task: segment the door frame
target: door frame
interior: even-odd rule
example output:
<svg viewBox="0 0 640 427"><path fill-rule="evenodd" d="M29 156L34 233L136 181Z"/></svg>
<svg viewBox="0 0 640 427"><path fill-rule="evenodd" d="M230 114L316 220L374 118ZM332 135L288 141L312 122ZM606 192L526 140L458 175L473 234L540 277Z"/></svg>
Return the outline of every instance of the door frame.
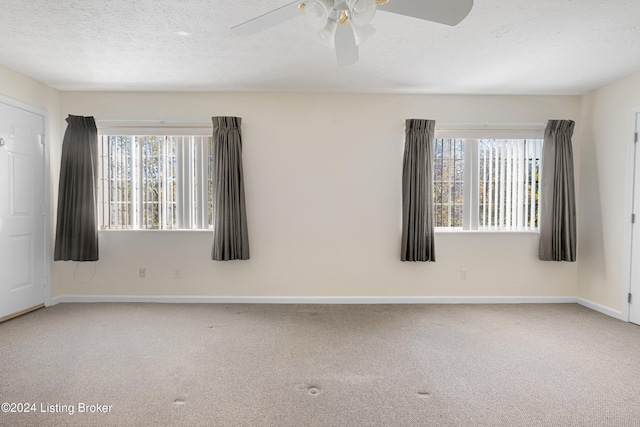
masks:
<svg viewBox="0 0 640 427"><path fill-rule="evenodd" d="M640 170L635 171L636 161L636 156L640 156L640 141L635 143L635 133L640 131L640 105L631 109L629 122L630 124L629 139L627 145L627 184L624 225L625 246L624 255L624 283L622 287L622 321L630 322L630 305L628 302L628 295L632 290L632 253L633 243L632 232L633 225L631 221L631 217L633 213L635 183L636 181L636 175L640 176ZM635 224L640 226L640 209ZM640 298L640 295L635 295L636 299Z"/></svg>
<svg viewBox="0 0 640 427"><path fill-rule="evenodd" d="M43 289L44 297L44 305L47 307L51 305L51 214L50 191L50 113L45 110L22 102L12 98L0 95L0 102L10 106L16 108L35 114L43 118L43 183L43 212L44 252L43 267L45 284Z"/></svg>

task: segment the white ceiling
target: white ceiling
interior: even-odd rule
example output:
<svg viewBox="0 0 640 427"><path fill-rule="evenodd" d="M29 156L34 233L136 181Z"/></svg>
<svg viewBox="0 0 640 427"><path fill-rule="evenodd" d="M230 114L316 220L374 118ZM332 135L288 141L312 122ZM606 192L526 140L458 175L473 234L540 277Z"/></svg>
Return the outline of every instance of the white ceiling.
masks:
<svg viewBox="0 0 640 427"><path fill-rule="evenodd" d="M640 0L476 0L470 15L455 28L379 11L372 22L378 31L360 47L360 62L345 68L337 67L333 50L316 41L303 16L248 38L232 35L229 28L293 0L0 0L0 63L61 90L224 91L262 91L481 94L581 94L629 74L640 71Z"/></svg>

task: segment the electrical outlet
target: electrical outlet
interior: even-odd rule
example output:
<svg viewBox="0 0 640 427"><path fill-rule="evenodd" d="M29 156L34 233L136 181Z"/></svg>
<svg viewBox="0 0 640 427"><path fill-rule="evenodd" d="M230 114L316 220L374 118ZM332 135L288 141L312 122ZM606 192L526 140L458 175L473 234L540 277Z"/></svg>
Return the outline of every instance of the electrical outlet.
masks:
<svg viewBox="0 0 640 427"><path fill-rule="evenodd" d="M181 268L179 267L174 267L174 278L181 278Z"/></svg>
<svg viewBox="0 0 640 427"><path fill-rule="evenodd" d="M460 277L462 280L466 280L467 278L468 269L467 268L464 268L460 269Z"/></svg>
<svg viewBox="0 0 640 427"><path fill-rule="evenodd" d="M139 266L139 277L141 278L145 278L146 276L146 267L144 266Z"/></svg>

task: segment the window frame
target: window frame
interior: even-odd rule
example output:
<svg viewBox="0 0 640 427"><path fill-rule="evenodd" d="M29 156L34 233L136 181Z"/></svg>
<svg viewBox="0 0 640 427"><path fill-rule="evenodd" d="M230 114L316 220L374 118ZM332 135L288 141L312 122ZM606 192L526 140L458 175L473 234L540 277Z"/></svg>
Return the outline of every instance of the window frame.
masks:
<svg viewBox="0 0 640 427"><path fill-rule="evenodd" d="M444 234L470 233L503 234L513 233L518 234L539 234L539 228L511 229L501 229L494 227L482 227L480 223L479 207L480 203L480 190L479 161L480 156L479 141L483 139L516 139L543 140L544 134L544 124L526 124L521 127L516 124L494 125L479 124L461 125L446 125L436 128L434 135L434 151L436 139L461 139L465 142L463 189L463 227L444 227L434 226L434 232ZM538 213L541 197L538 192ZM542 175L542 168L540 164L538 173ZM541 161L541 149L538 157Z"/></svg>
<svg viewBox="0 0 640 427"><path fill-rule="evenodd" d="M181 197L176 199L176 210L188 211L191 216L196 217L192 228L183 228L178 224L173 228L148 228L134 227L138 219L128 228L105 228L103 214L103 170L107 167L103 165L102 143L103 137L113 136L136 137L152 136L163 137L197 137L212 138L211 125L204 122L178 122L168 123L164 121L111 121L107 124L98 120L98 136L100 155L98 181L98 203L100 207L98 211L98 232L210 232L213 228L212 223L208 223L208 213L212 201L208 200L209 209L199 206L201 215L191 211L193 203L184 206L185 200ZM187 173L191 175L197 173L200 178L208 172L207 163L211 165L211 154L206 148L200 154L201 162L197 165L193 163ZM200 192L208 193L211 182L204 186L200 186ZM194 148L188 146L184 155L192 155ZM201 222L204 228L193 228L199 227ZM140 170L140 159L137 159ZM137 210L140 211L140 205Z"/></svg>

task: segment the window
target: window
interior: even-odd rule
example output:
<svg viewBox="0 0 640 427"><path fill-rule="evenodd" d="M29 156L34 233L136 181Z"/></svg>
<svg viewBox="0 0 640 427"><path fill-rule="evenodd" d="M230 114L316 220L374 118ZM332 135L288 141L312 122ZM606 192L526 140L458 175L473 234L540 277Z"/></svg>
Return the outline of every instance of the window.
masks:
<svg viewBox="0 0 640 427"><path fill-rule="evenodd" d="M434 149L434 210L436 227L463 228L464 193L464 166L465 144L463 139L436 139Z"/></svg>
<svg viewBox="0 0 640 427"><path fill-rule="evenodd" d="M211 163L210 158L212 138L205 136L137 136L103 135L100 142L100 176L101 203L99 211L101 229L158 229L162 230L185 229L210 229L212 222L212 208Z"/></svg>
<svg viewBox="0 0 640 427"><path fill-rule="evenodd" d="M437 138L434 147L434 204L435 226L441 229L515 231L538 230L539 186L540 159L542 150L542 139L471 139Z"/></svg>

